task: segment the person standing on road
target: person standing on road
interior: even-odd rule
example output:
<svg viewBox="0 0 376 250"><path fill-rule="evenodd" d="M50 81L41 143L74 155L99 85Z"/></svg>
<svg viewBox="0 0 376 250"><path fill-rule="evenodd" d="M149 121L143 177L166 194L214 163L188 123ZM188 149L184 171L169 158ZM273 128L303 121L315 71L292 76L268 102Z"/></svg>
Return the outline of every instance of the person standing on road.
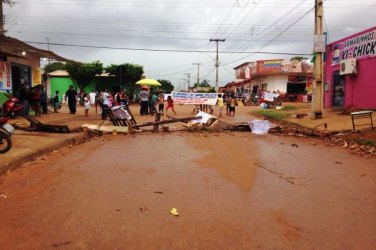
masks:
<svg viewBox="0 0 376 250"><path fill-rule="evenodd" d="M90 102L87 94L86 92L83 96L84 107L85 111L85 117L88 117L89 110L91 105L90 106Z"/></svg>
<svg viewBox="0 0 376 250"><path fill-rule="evenodd" d="M139 94L140 101L141 103L140 112L141 116L143 115L147 115L148 113L148 106L149 94L146 90L145 88L142 88Z"/></svg>
<svg viewBox="0 0 376 250"><path fill-rule="evenodd" d="M160 93L158 97L158 112L163 115L164 113L164 94L162 93Z"/></svg>
<svg viewBox="0 0 376 250"><path fill-rule="evenodd" d="M102 120L105 120L107 117L107 110L109 107L109 101L110 101L109 99L110 95L107 90L108 89L104 89L101 94L102 100L103 100L102 107Z"/></svg>
<svg viewBox="0 0 376 250"><path fill-rule="evenodd" d="M218 94L217 104L219 113L219 118L223 117L222 116L223 109L224 103L224 101L221 94Z"/></svg>
<svg viewBox="0 0 376 250"><path fill-rule="evenodd" d="M167 116L167 111L170 107L171 109L176 116L176 113L174 109L174 105L173 100L170 95L169 97L168 95L167 99L166 114Z"/></svg>
<svg viewBox="0 0 376 250"><path fill-rule="evenodd" d="M94 90L92 90L89 95L89 98L90 104L93 108L94 107L97 94L96 94Z"/></svg>
<svg viewBox="0 0 376 250"><path fill-rule="evenodd" d="M40 103L42 110L43 113L46 114L48 113L47 95L47 91L46 93L45 88L43 84L41 84L39 85L40 95Z"/></svg>
<svg viewBox="0 0 376 250"><path fill-rule="evenodd" d="M65 95L65 101L68 100L68 104L70 112L70 114L74 114L76 113L77 97L77 92L73 87L73 85L70 85L68 90L67 91Z"/></svg>
<svg viewBox="0 0 376 250"><path fill-rule="evenodd" d="M229 111L229 115L231 116L235 116L235 111L236 101L237 101L235 97L236 96L231 96L229 99L229 106L230 104Z"/></svg>
<svg viewBox="0 0 376 250"><path fill-rule="evenodd" d="M59 111L58 111L60 107L59 92L57 89L55 92L55 97L54 95L53 101L54 113L59 113Z"/></svg>

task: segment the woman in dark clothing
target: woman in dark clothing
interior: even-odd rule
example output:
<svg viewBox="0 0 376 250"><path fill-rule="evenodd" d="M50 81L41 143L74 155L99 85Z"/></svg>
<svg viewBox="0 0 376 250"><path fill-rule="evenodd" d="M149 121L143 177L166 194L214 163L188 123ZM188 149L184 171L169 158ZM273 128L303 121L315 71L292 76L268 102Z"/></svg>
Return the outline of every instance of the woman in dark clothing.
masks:
<svg viewBox="0 0 376 250"><path fill-rule="evenodd" d="M65 100L69 99L68 100L68 104L70 112L70 114L74 114L76 113L77 97L77 92L73 87L73 85L70 85L69 88L66 93Z"/></svg>

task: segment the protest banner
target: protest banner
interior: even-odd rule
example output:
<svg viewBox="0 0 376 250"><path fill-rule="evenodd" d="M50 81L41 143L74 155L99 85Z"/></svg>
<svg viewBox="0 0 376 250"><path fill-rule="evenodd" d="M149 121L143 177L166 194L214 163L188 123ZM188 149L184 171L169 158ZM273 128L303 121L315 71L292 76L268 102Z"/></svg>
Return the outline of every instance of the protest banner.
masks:
<svg viewBox="0 0 376 250"><path fill-rule="evenodd" d="M218 95L218 93L199 93L179 92L173 92L170 94L175 104L179 104L190 105L188 104L195 105L202 105L200 104L207 105L215 105L217 101Z"/></svg>

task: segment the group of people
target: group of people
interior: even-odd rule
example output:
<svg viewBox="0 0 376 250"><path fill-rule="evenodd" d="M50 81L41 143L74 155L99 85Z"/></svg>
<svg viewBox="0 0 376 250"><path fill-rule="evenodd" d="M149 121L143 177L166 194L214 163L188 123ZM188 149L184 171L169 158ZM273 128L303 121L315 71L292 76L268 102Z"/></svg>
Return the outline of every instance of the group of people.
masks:
<svg viewBox="0 0 376 250"><path fill-rule="evenodd" d="M143 87L145 88L142 88L138 96L140 101L140 114L141 116L146 115L153 115L158 112L158 113L163 114L169 109L171 109L176 116L176 111L175 111L173 99L169 95L167 98L166 102L167 104L165 108L164 92L159 93L159 94L154 92L150 89Z"/></svg>
<svg viewBox="0 0 376 250"><path fill-rule="evenodd" d="M98 111L98 106L101 112L102 119L106 119L107 115L106 112L106 108L112 108L113 106L120 105L127 106L129 102L128 96L126 94L123 90L119 90L119 91L113 94L106 89L99 92L93 90L88 94L84 90L80 96L74 88L72 84L65 94L64 99L68 102L68 106L71 114L75 114L76 112L77 103L81 103L84 107L86 118L89 114L89 110L94 107L97 115Z"/></svg>
<svg viewBox="0 0 376 250"><path fill-rule="evenodd" d="M115 93L111 93L106 89L99 91L92 90L89 94L83 91L80 94L71 84L61 100L59 91L55 91L55 95L51 99L51 103L54 109L53 112L58 113L63 100L68 103L70 114L76 114L77 110L77 105L81 104L84 108L86 117L89 116L89 109L94 108L97 115L99 107L102 119L106 119L107 115L106 109L115 106L121 105L126 106L129 104L129 99L125 92L122 89ZM165 94L162 92L157 93L152 91L152 88L143 87L138 95L140 103L140 115L153 115L156 113L165 114L170 109L176 116L176 113L173 100L169 94L165 100ZM20 102L26 104L23 113L25 115L29 114L31 107L34 111L36 116L40 116L41 113L48 113L48 99L47 94L43 85L38 85L29 89L25 84L21 84L20 88L16 95ZM230 93L224 93L218 95L216 106L218 105L219 117L222 117L224 107L227 115L234 116L237 103L236 97ZM193 112L203 111L212 114L215 108L211 105L196 105Z"/></svg>
<svg viewBox="0 0 376 250"><path fill-rule="evenodd" d="M19 89L15 94L15 95L18 99L20 103L24 104L24 108L22 111L22 115L28 115L31 110L31 109L35 111L35 116L40 116L41 113L47 114L48 112L48 100L47 93L46 93L44 85L41 84L28 88L27 84L21 84Z"/></svg>

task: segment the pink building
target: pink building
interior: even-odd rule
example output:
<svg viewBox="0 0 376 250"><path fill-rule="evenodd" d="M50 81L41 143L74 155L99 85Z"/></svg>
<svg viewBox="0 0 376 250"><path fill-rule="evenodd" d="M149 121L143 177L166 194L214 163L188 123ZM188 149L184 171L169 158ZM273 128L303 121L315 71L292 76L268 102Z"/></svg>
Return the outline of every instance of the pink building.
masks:
<svg viewBox="0 0 376 250"><path fill-rule="evenodd" d="M327 45L327 53L325 83L324 98L324 104L325 108L338 107L348 108L352 107L366 109L376 109L376 26L364 31L342 39Z"/></svg>

